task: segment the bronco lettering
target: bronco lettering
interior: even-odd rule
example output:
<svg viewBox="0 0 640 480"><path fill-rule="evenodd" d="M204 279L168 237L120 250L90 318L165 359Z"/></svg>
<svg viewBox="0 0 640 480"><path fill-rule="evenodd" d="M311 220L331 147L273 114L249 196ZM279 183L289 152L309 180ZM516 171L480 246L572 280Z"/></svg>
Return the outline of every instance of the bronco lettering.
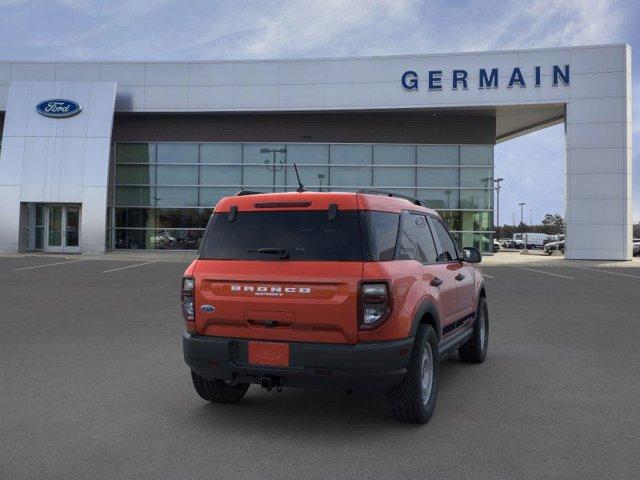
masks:
<svg viewBox="0 0 640 480"><path fill-rule="evenodd" d="M311 293L311 289L308 287L293 287L271 286L259 285L261 286L245 285L244 286L238 285L231 285L230 290L233 292L255 292L256 295L280 296L284 293L296 293L307 294Z"/></svg>

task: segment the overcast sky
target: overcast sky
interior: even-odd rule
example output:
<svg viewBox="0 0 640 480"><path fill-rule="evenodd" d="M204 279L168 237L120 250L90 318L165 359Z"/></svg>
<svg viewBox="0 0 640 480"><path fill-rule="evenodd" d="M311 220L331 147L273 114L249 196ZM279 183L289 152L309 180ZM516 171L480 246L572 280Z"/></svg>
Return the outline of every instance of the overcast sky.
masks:
<svg viewBox="0 0 640 480"><path fill-rule="evenodd" d="M640 221L640 63L638 58L640 31L640 2L636 0L536 0L518 1L316 0L269 1L247 0L208 1L200 0L101 0L0 0L0 60L196 60L321 57L453 52L597 44L627 42L635 49L633 57L634 93L634 221ZM501 223L520 220L518 202L528 202L525 220L538 221L546 212L563 214L564 129L557 126L498 145L495 150L496 176L505 177L501 198Z"/></svg>

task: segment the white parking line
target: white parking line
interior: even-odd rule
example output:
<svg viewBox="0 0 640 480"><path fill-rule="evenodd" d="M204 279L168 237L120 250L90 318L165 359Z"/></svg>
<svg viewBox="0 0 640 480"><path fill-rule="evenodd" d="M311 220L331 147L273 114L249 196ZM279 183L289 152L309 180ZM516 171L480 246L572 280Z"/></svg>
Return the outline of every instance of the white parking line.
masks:
<svg viewBox="0 0 640 480"><path fill-rule="evenodd" d="M488 275L483 273L482 276L487 278L494 279L495 277Z"/></svg>
<svg viewBox="0 0 640 480"><path fill-rule="evenodd" d="M101 272L104 274L122 270L132 268L138 267L155 263L157 263L157 259L156 261L151 261L138 264L130 265L118 268L108 270Z"/></svg>
<svg viewBox="0 0 640 480"><path fill-rule="evenodd" d="M617 272L613 272L594 268L584 267L578 267L584 270L586 270L598 272L615 275L627 277L640 279L640 276L639 276L628 274Z"/></svg>
<svg viewBox="0 0 640 480"><path fill-rule="evenodd" d="M563 278L568 279L574 280L576 278L572 277L563 275L544 271L535 269L522 267L518 266L513 266L513 268L539 273Z"/></svg>
<svg viewBox="0 0 640 480"><path fill-rule="evenodd" d="M86 260L88 259L81 259L77 260L67 261L48 264L25 267L15 269L15 271L19 271L32 269L41 268L59 265L74 263L81 262Z"/></svg>

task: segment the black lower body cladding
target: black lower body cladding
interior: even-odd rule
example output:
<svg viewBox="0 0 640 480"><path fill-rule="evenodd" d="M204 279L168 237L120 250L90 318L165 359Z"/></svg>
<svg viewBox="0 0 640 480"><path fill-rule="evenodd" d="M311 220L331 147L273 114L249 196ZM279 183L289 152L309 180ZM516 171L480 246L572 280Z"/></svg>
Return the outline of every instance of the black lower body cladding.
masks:
<svg viewBox="0 0 640 480"><path fill-rule="evenodd" d="M289 343L290 355L290 367L280 367L248 364L248 346L249 340L198 335L185 332L183 336L184 360L193 371L207 379L219 379L240 383L260 383L266 378L276 379L284 386L351 390L366 393L385 393L395 388L402 382L406 372L414 341L413 337L399 340L361 343L355 345L312 343Z"/></svg>

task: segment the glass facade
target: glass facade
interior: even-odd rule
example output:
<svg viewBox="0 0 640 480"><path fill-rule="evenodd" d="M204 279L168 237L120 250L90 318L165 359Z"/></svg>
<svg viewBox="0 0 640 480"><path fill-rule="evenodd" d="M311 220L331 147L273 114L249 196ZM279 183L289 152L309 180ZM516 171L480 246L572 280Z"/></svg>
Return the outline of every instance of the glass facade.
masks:
<svg viewBox="0 0 640 480"><path fill-rule="evenodd" d="M241 189L269 192L290 191L297 187L293 163L297 164L303 182L310 191L350 191L365 187L381 189L417 197L439 212L446 221L461 246L475 246L485 252L491 251L493 228L493 145L414 145L398 144L170 143L157 143L116 143L115 150L114 196L110 211L108 241L110 249L196 249L212 209L220 198L234 194Z"/></svg>

